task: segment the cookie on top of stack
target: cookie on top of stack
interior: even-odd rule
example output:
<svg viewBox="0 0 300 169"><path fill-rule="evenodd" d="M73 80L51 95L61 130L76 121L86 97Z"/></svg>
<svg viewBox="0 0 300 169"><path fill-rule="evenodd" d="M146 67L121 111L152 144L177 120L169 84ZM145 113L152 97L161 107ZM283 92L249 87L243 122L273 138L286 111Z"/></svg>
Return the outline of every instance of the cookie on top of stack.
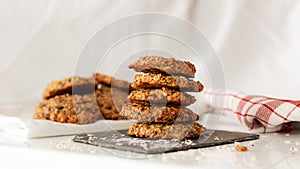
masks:
<svg viewBox="0 0 300 169"><path fill-rule="evenodd" d="M143 138L179 139L199 137L204 134L205 130L203 126L196 122L199 118L199 116L186 107L196 102L196 100L194 96L188 94L187 92L201 92L203 89L203 85L198 81L194 81L189 78L194 78L196 70L194 65L189 62L173 59L175 58L166 58L159 56L143 56L136 62L130 65L129 68L133 69L137 72L142 72L145 74L135 74L134 81L130 86L131 92L128 97L131 103L128 103L124 105L120 113L125 119L134 119L137 121L131 125L128 131L128 135Z"/></svg>
<svg viewBox="0 0 300 169"><path fill-rule="evenodd" d="M113 79L112 77L96 73L91 78L87 78L76 76L54 81L48 84L43 93L43 101L36 106L34 114L34 119L49 120L63 123L84 124L92 123L100 119L115 119L113 120L121 119L119 113L123 104L128 102L127 95L128 97L128 89L129 83L125 81ZM113 97L117 98L118 102L113 102Z"/></svg>

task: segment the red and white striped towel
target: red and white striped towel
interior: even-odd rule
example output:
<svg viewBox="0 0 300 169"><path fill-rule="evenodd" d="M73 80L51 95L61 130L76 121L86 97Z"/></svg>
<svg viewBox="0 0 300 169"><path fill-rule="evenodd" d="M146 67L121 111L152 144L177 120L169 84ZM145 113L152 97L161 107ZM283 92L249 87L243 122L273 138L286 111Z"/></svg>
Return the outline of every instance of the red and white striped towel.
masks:
<svg viewBox="0 0 300 169"><path fill-rule="evenodd" d="M265 132L286 131L291 130L291 122L300 122L300 101L277 99L263 96L253 95L247 95L243 93L239 92L234 92L228 91L224 92L220 92L204 91L203 93L204 97L208 100L211 107L214 108L221 109L226 112L231 112L236 114L238 119L240 123L244 125L252 131L255 132Z"/></svg>

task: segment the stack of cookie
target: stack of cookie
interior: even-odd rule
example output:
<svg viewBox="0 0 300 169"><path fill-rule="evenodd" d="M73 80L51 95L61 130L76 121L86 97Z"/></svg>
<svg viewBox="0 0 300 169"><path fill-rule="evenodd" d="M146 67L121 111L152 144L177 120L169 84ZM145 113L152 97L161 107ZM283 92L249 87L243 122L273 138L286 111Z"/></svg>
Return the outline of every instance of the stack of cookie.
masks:
<svg viewBox="0 0 300 169"><path fill-rule="evenodd" d="M49 120L63 123L84 124L92 123L102 118L109 119L120 119L119 113L123 104L127 103L128 89L129 83L121 80L114 80L112 77L103 75L96 73L90 78L75 76L51 82L44 90L43 95L43 101L36 106L34 114L34 119ZM117 98L118 102L114 102L112 98ZM116 83L116 86L111 85Z"/></svg>
<svg viewBox="0 0 300 169"><path fill-rule="evenodd" d="M133 69L137 72L142 72L146 74L137 74L134 78L134 83L130 86L132 91L128 97L131 103L125 104L122 109L121 114L124 118L137 120L137 122L133 123L128 130L128 134L136 137L151 138L174 139L178 139L198 137L204 134L205 129L203 126L196 122L199 118L199 116L186 107L194 103L196 100L194 96L187 94L187 92L199 92L203 90L203 85L198 81L191 80L188 78L194 78L196 70L194 65L189 62L182 61L171 58L165 58L158 56L143 56L136 62L130 65L129 68Z"/></svg>

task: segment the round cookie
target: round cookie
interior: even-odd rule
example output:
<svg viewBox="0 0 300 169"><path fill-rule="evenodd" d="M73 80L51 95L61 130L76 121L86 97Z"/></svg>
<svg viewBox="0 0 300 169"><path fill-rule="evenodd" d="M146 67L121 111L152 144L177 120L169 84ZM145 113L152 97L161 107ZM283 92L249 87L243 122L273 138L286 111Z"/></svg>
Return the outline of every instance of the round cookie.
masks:
<svg viewBox="0 0 300 169"><path fill-rule="evenodd" d="M92 123L96 121L102 117L101 113L96 102L94 94L84 95L83 96L79 95L73 95L65 94L63 95L59 95L39 103L35 109L34 116L35 119L49 120L63 123L84 124Z"/></svg>
<svg viewBox="0 0 300 169"><path fill-rule="evenodd" d="M126 119L134 119L138 121L140 123L164 123L173 124L174 122L178 122L197 121L199 118L198 114L193 113L191 109L186 108L174 107L166 106L168 107L162 106L164 107L154 106L145 106L138 104L133 105L131 104L126 104L122 107L122 111L120 113L121 117L122 116Z"/></svg>
<svg viewBox="0 0 300 169"><path fill-rule="evenodd" d="M195 97L186 93L170 89L164 87L161 89L139 89L132 91L128 97L129 98L131 102L136 103L147 105L165 105L163 104L167 105L186 106L192 104L196 101Z"/></svg>
<svg viewBox="0 0 300 169"><path fill-rule="evenodd" d="M82 95L93 92L95 90L95 86L91 81L90 79L77 76L72 76L74 77L71 77L60 80L53 81L47 85L47 86L44 90L42 95L43 99L48 99L58 95L69 94L77 94Z"/></svg>
<svg viewBox="0 0 300 169"><path fill-rule="evenodd" d="M174 75L183 76L189 78L194 78L196 70L195 66L191 63L186 61L177 60L173 58L166 58L159 56L144 56L139 58L139 60L134 63L127 66L131 69L133 69L137 72L152 73L156 74L161 73L170 75Z"/></svg>
<svg viewBox="0 0 300 169"><path fill-rule="evenodd" d="M149 73L147 74L138 74L134 76L134 83L132 84L133 88L160 88L164 87L177 90L191 92L201 92L203 89L203 85L198 81L189 80L189 79L182 77L178 76L174 76L158 74L153 74Z"/></svg>
<svg viewBox="0 0 300 169"><path fill-rule="evenodd" d="M127 134L133 136L141 138L145 138L166 139L181 139L179 140L186 138L195 138L203 135L205 131L205 128L197 122L187 123L166 124L162 123L150 123L152 124L144 123L140 123L134 122L136 123L131 124Z"/></svg>

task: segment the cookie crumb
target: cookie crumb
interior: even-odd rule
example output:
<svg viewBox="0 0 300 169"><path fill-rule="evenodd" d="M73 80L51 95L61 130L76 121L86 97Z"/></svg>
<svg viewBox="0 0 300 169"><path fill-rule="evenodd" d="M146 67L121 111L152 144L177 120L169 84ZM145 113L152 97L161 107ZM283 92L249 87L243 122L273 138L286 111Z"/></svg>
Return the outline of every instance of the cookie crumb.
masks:
<svg viewBox="0 0 300 169"><path fill-rule="evenodd" d="M213 138L215 141L220 141L224 139L219 137L220 136L216 136Z"/></svg>
<svg viewBox="0 0 300 169"><path fill-rule="evenodd" d="M291 147L290 150L290 154L297 154L298 149L294 147Z"/></svg>
<svg viewBox="0 0 300 169"><path fill-rule="evenodd" d="M236 151L241 152L248 151L248 150L247 146L237 145L236 144L235 149Z"/></svg>
<svg viewBox="0 0 300 169"><path fill-rule="evenodd" d="M285 144L292 144L292 141L288 140L284 141Z"/></svg>

